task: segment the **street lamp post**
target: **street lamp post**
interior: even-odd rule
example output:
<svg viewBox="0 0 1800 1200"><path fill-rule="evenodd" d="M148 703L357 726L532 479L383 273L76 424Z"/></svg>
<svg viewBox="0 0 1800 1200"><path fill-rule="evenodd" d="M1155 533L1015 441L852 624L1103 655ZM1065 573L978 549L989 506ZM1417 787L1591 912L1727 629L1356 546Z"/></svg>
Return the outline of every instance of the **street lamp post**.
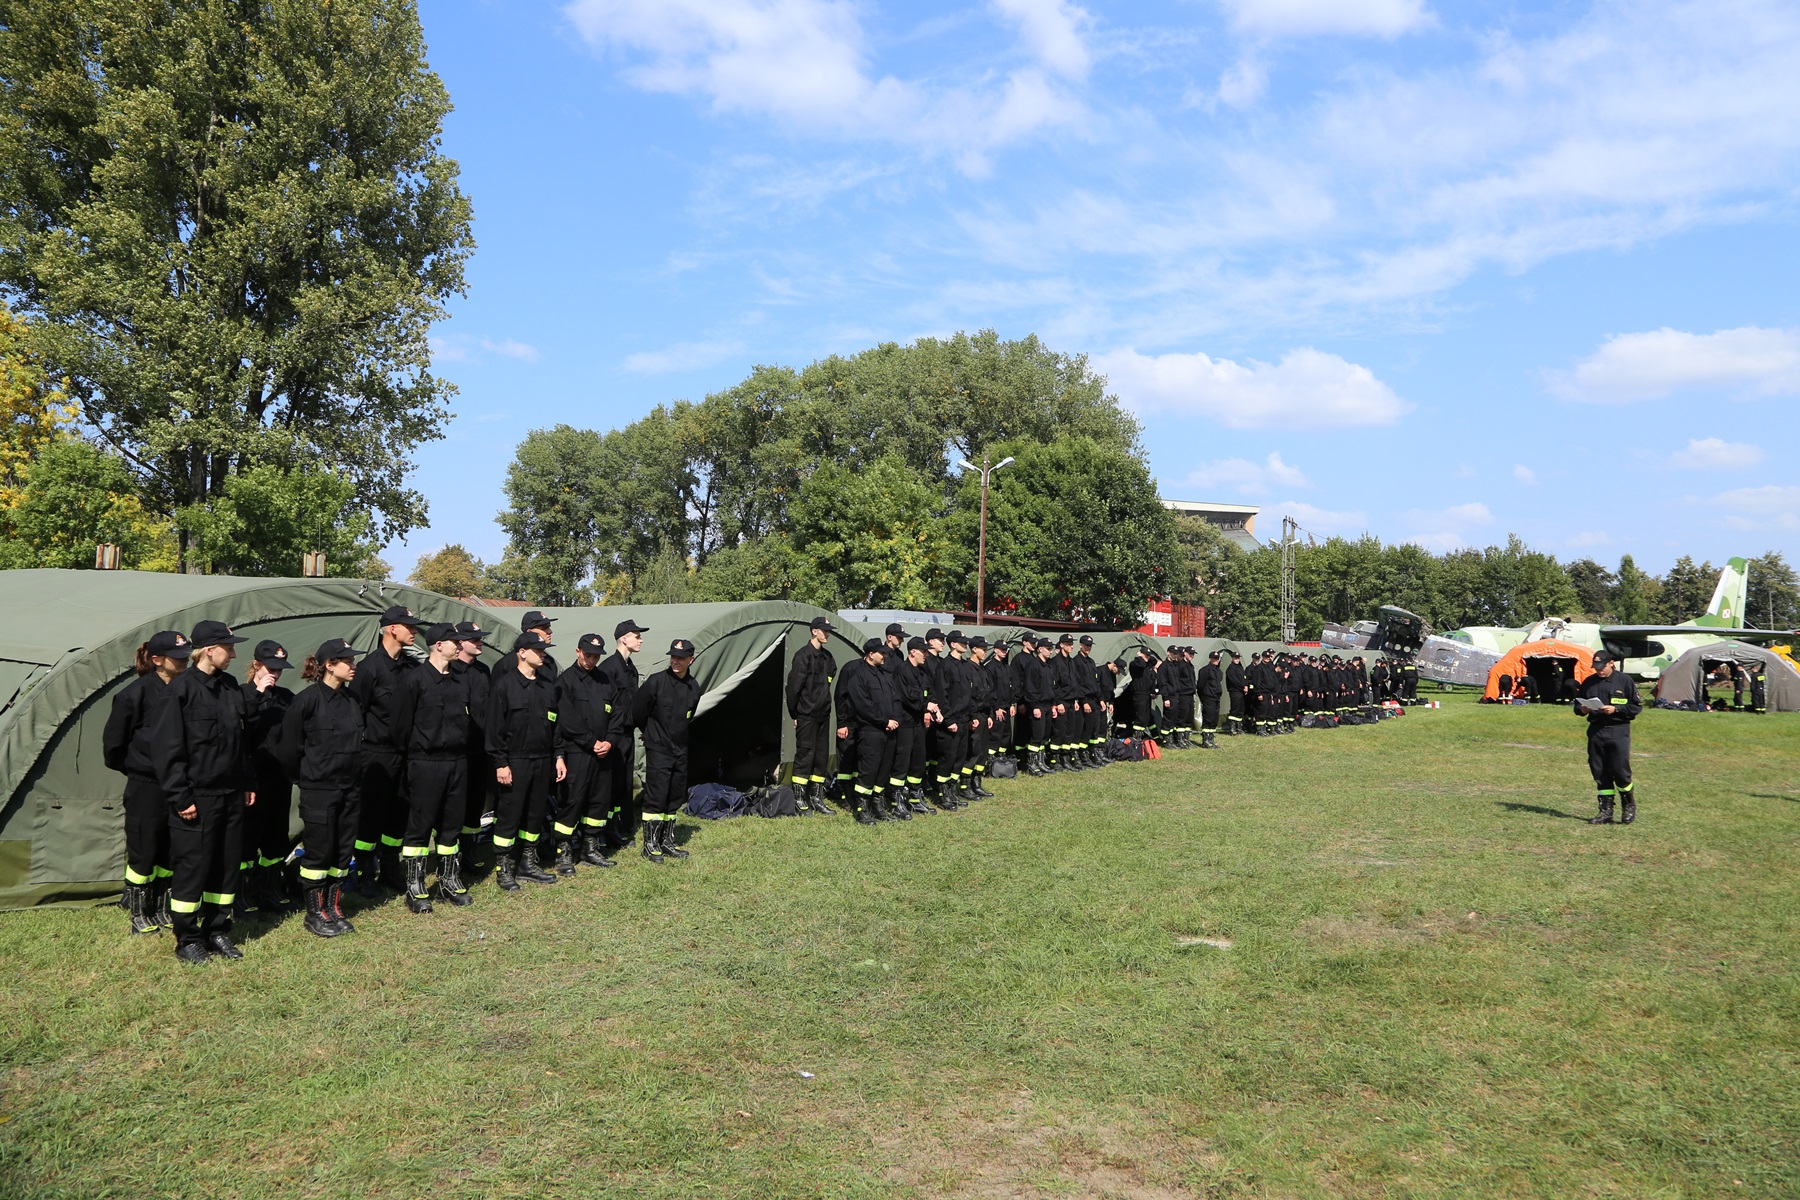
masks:
<svg viewBox="0 0 1800 1200"><path fill-rule="evenodd" d="M959 460L957 465L969 471L980 470L982 485L978 547L978 592L975 619L975 625L984 624L985 608L985 529L987 513L987 501L990 477L994 473L1015 461L1011 456L989 467L989 456L984 452L982 465L979 469L966 460Z"/></svg>

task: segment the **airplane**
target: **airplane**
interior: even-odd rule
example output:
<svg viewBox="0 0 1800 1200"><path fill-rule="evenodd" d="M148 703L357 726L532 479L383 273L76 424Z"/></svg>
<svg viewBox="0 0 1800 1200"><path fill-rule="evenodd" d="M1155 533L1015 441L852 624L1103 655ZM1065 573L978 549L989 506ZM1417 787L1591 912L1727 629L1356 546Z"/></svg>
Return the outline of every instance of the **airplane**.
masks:
<svg viewBox="0 0 1800 1200"><path fill-rule="evenodd" d="M1504 654L1524 642L1559 639L1596 651L1605 649L1623 659L1623 669L1634 677L1654 681L1674 659L1691 649L1728 640L1762 642L1794 640L1795 632L1738 627L1747 592L1747 560L1734 556L1721 573L1706 612L1678 625L1605 625L1547 617L1522 628L1471 626L1431 636L1420 617L1399 609L1384 605L1380 622L1358 622L1354 627L1327 626L1326 646L1406 649L1411 644L1423 679L1484 686L1488 671Z"/></svg>

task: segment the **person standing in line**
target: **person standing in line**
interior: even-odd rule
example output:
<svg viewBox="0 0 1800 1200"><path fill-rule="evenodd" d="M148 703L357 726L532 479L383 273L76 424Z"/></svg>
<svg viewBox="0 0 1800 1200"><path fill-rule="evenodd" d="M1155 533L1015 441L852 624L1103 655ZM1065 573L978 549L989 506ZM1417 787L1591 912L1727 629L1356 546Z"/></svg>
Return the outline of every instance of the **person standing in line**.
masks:
<svg viewBox="0 0 1800 1200"><path fill-rule="evenodd" d="M994 702L992 688L992 677L986 666L988 649L985 636L978 634L971 637L969 643L969 658L966 663L971 699L969 752L963 772L964 790L979 798L990 798L995 795L984 783L991 746Z"/></svg>
<svg viewBox="0 0 1800 1200"><path fill-rule="evenodd" d="M171 874L169 843L170 824L166 798L155 776L149 728L154 711L166 698L168 686L188 665L191 647L186 636L175 630L155 633L135 651L136 678L115 695L103 735L103 758L106 766L127 776L123 797L126 860L123 905L129 916L131 933L154 933L173 924L167 904L167 881Z"/></svg>
<svg viewBox="0 0 1800 1200"><path fill-rule="evenodd" d="M404 798L404 756L393 727L396 698L403 674L416 665L406 649L414 644L421 621L403 606L390 606L380 617L380 647L368 656L356 674L351 687L365 715L362 775L359 785L361 826L356 842L358 870L357 891L367 899L379 898L384 884L397 892L405 889L399 854L407 810Z"/></svg>
<svg viewBox="0 0 1800 1200"><path fill-rule="evenodd" d="M1026 739L1028 755L1027 772L1034 776L1043 776L1052 772L1048 762L1050 731L1055 702L1055 688L1050 661L1054 648L1048 639L1034 640L1035 655L1023 656L1023 692L1021 706L1025 713Z"/></svg>
<svg viewBox="0 0 1800 1200"><path fill-rule="evenodd" d="M630 618L615 624L613 653L601 662L599 670L612 683L624 721L616 728L621 740L615 753L609 755L612 773L609 811L606 816L606 834L609 857L632 845L636 833L638 808L635 802L635 724L632 711L640 684L640 675L633 658L643 647L643 635L650 631Z"/></svg>
<svg viewBox="0 0 1800 1200"><path fill-rule="evenodd" d="M795 757L792 776L799 814L832 813L825 797L831 748L831 721L836 662L826 645L834 628L828 618L820 616L810 622L808 643L795 652L786 684L786 705L795 733Z"/></svg>
<svg viewBox="0 0 1800 1200"><path fill-rule="evenodd" d="M924 639L914 638L899 652L903 657L892 679L900 711L898 728L895 733L895 762L893 774L905 780L904 801L912 813L931 816L937 811L927 801L924 790L925 750L928 699L923 665L927 651Z"/></svg>
<svg viewBox="0 0 1800 1200"><path fill-rule="evenodd" d="M468 880L476 874L475 859L483 830L483 819L492 809L494 794L494 774L486 748L485 720L490 696L491 670L479 660L487 634L475 621L464 621L456 624L458 653L450 669L462 682L467 694L470 723L464 773L465 789L463 824L455 864L458 891L466 893ZM440 892L443 879L440 866Z"/></svg>
<svg viewBox="0 0 1800 1200"><path fill-rule="evenodd" d="M677 845L676 828L679 809L686 800L690 727L702 692L690 673L696 651L692 641L677 638L670 645L668 667L647 679L638 690L634 702L634 722L643 732L646 768L642 810L644 858L655 863L689 857L689 852Z"/></svg>
<svg viewBox="0 0 1800 1200"><path fill-rule="evenodd" d="M1037 640L1034 634L1027 632L1021 636L1019 653L1011 658L1009 669L1011 680L1010 693L1013 703L1013 744L1016 750L1023 752L1021 756L1028 770L1032 755L1029 748L1029 719L1020 719L1019 714L1025 702L1025 680L1033 662L1037 661Z"/></svg>
<svg viewBox="0 0 1800 1200"><path fill-rule="evenodd" d="M612 807L612 758L623 739L620 729L628 727L628 697L620 696L599 666L606 653L604 638L589 632L578 640L574 664L558 676L557 732L567 770L563 794L565 803L554 821L557 838L556 873L574 876L578 852L581 863L602 868L617 866L616 861L605 854L605 826Z"/></svg>
<svg viewBox="0 0 1800 1200"><path fill-rule="evenodd" d="M1070 661L1075 637L1065 633L1057 639L1049 664L1055 701L1051 710L1049 769L1053 771L1070 771L1078 769L1074 759L1074 737L1072 730L1076 722L1077 697L1074 664Z"/></svg>
<svg viewBox="0 0 1800 1200"><path fill-rule="evenodd" d="M1091 657L1095 641L1091 635L1084 634L1078 639L1074 662L1077 678L1077 693L1080 713L1076 734L1076 758L1092 768L1107 766L1110 762L1104 751L1109 722L1107 684L1104 669Z"/></svg>
<svg viewBox="0 0 1800 1200"><path fill-rule="evenodd" d="M940 661L938 676L940 688L936 695L942 717L937 774L942 789L963 807L978 799L966 784L971 725L975 713L972 686L972 669L966 658L968 651L968 638L962 631L953 629L944 637L949 655Z"/></svg>
<svg viewBox="0 0 1800 1200"><path fill-rule="evenodd" d="M556 752L555 684L537 674L549 644L539 633L522 633L513 644L512 668L493 673L486 725L489 755L499 790L492 841L496 858L496 883L503 891L519 891L519 878L542 885L555 884L558 876L541 868L538 846L547 828L552 789L566 777L566 763Z"/></svg>
<svg viewBox="0 0 1800 1200"><path fill-rule="evenodd" d="M279 643L265 639L257 644L243 687L254 712L246 731L258 804L247 812L244 851L240 872L244 880L242 909L249 911L283 912L291 909L282 872L294 845L290 836L293 782L275 754L283 719L296 694L278 683L284 672L295 670Z"/></svg>
<svg viewBox="0 0 1800 1200"><path fill-rule="evenodd" d="M1228 712L1226 730L1228 735L1242 735L1246 711L1245 689L1247 685L1239 651L1234 649L1228 652L1231 660L1225 671L1224 678L1228 701Z"/></svg>
<svg viewBox="0 0 1800 1200"><path fill-rule="evenodd" d="M359 817L360 748L365 724L362 709L348 686L356 673L355 658L364 654L340 638L324 642L302 666L302 678L311 685L302 690L285 712L276 751L287 774L298 784L303 853L299 867L305 910L304 929L316 936L328 938L355 931L342 908L342 890L354 854Z"/></svg>
<svg viewBox="0 0 1800 1200"><path fill-rule="evenodd" d="M900 711L884 667L886 648L884 641L871 638L863 644L863 669L855 672L845 692L846 708L840 716L856 743L857 778L853 786L853 814L859 825L912 817L905 803L897 803L891 810L884 802L884 790L891 775L895 736L900 726Z"/></svg>
<svg viewBox="0 0 1800 1200"><path fill-rule="evenodd" d="M1200 704L1202 733L1201 749L1217 749L1216 735L1220 726L1221 701L1224 694L1224 673L1221 667L1221 653L1216 650L1209 652L1207 665L1197 673L1196 689Z"/></svg>
<svg viewBox="0 0 1800 1200"><path fill-rule="evenodd" d="M244 731L257 700L246 696L227 672L238 644L245 642L220 621L199 621L191 637L190 668L171 680L164 703L154 708L150 729L152 762L159 785L168 798L171 866L170 903L176 937L176 957L187 964L203 964L215 955L236 959L243 956L229 935L240 874L244 813L256 803Z"/></svg>
<svg viewBox="0 0 1800 1200"><path fill-rule="evenodd" d="M999 754L1012 755L1014 747L1013 719L1016 712L1016 693L1014 689L1017 677L1011 662L1010 644L1005 638L994 641L988 667L991 676L990 690L994 705L994 724L991 745Z"/></svg>
<svg viewBox="0 0 1800 1200"><path fill-rule="evenodd" d="M536 633L541 637L546 647L553 645L552 626L556 619L547 616L539 610L529 610L520 621L521 632ZM535 674L554 684L561 668L554 656L546 649L542 654L542 661ZM503 655L496 669L503 672L516 669L516 651Z"/></svg>
<svg viewBox="0 0 1800 1200"><path fill-rule="evenodd" d="M404 674L396 699L395 723L397 740L406 757L408 810L401 849L407 907L416 914L434 911L426 880L434 847L438 860L438 898L458 907L472 903L460 878L460 840L468 789L465 777L471 728L469 693L465 675L453 671L461 642L455 624L440 623L424 631L428 654L425 664Z"/></svg>

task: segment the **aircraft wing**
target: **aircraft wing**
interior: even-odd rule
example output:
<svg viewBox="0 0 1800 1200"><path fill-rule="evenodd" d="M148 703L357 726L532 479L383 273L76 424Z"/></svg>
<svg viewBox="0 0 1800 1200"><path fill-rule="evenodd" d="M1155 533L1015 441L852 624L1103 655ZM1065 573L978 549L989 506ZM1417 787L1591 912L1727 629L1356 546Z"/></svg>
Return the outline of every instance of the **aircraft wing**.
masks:
<svg viewBox="0 0 1800 1200"><path fill-rule="evenodd" d="M1646 640L1661 636L1694 636L1711 637L1722 640L1764 641L1800 638L1800 633L1788 631L1716 627L1691 625L1653 625L1603 626L1600 631L1603 641L1619 641L1626 642Z"/></svg>

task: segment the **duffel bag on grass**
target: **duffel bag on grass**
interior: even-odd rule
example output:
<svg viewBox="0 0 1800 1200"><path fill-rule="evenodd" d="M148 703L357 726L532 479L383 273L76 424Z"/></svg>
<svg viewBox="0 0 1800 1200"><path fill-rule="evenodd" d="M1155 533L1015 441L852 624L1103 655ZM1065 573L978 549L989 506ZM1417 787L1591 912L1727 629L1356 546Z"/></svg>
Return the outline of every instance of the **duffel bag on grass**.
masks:
<svg viewBox="0 0 1800 1200"><path fill-rule="evenodd" d="M1005 756L994 758L990 766L989 774L994 779L1009 779L1016 778L1018 774L1018 765L1015 759Z"/></svg>

